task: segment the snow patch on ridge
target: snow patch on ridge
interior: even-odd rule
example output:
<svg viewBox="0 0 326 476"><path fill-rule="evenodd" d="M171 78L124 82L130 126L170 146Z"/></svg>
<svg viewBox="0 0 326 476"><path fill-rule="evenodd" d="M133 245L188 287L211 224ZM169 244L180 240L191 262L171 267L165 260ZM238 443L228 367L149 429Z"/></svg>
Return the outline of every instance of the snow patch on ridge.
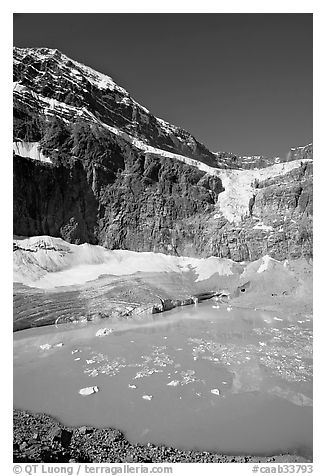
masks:
<svg viewBox="0 0 326 476"><path fill-rule="evenodd" d="M120 90L122 93L126 91L121 88L113 81L111 77L97 71L74 60L69 60L78 68L76 71L76 75L79 73L78 69L82 71L87 78L88 81L96 87L100 89ZM68 56L62 55L64 59L68 60Z"/></svg>
<svg viewBox="0 0 326 476"><path fill-rule="evenodd" d="M26 157L46 163L52 163L51 159L50 158L45 156L41 151L39 147L39 143L38 142L34 142L16 141L17 142L13 142L13 151L18 155L22 157Z"/></svg>
<svg viewBox="0 0 326 476"><path fill-rule="evenodd" d="M310 144L307 144L303 146L299 146L291 148L291 150L303 149L307 148L307 147L312 145L312 143L308 143Z"/></svg>
<svg viewBox="0 0 326 476"><path fill-rule="evenodd" d="M262 262L260 266L257 271L257 273L261 273L267 270L268 270L269 266L271 263L276 261L268 255L266 255L262 258Z"/></svg>
<svg viewBox="0 0 326 476"><path fill-rule="evenodd" d="M268 231L273 231L273 227L266 225L263 223L258 223L252 228L254 229Z"/></svg>

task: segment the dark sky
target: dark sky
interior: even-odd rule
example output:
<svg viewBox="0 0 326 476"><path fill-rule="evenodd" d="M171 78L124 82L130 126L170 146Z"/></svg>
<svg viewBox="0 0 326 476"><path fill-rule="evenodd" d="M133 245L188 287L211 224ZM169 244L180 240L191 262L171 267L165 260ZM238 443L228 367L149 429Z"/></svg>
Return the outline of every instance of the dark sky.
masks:
<svg viewBox="0 0 326 476"><path fill-rule="evenodd" d="M76 14L14 14L14 45L22 47L41 46L59 49L70 57L112 76L115 81L129 91L132 96L155 115L188 130L213 151L228 151L250 155L257 154L285 156L291 146L304 145L312 141L312 14Z"/></svg>

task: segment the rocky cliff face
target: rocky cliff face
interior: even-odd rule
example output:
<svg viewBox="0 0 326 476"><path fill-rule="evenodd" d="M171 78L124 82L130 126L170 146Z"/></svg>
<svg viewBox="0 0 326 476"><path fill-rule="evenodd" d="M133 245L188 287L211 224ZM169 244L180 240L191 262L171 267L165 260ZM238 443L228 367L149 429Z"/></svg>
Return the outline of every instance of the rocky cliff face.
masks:
<svg viewBox="0 0 326 476"><path fill-rule="evenodd" d="M295 160L299 160L312 159L313 151L312 144L307 144L309 145L292 148L284 158L276 157L266 157L261 155L251 156L244 156L235 154L228 152L217 152L213 154L216 156L217 161L216 163L219 168L246 170L252 170L258 168L265 168L274 165L274 164L287 162Z"/></svg>
<svg viewBox="0 0 326 476"><path fill-rule="evenodd" d="M228 154L214 154L187 132L156 118L134 100L110 78L69 59L56 50L40 49L14 49L14 232L18 235L49 235L61 237L72 243L99 243L111 249L119 248L140 251L153 251L192 256L214 255L239 261L256 259L266 254L279 259L312 255L312 145L293 149L285 159L263 162L250 158L230 162Z"/></svg>
<svg viewBox="0 0 326 476"><path fill-rule="evenodd" d="M23 136L29 141L33 135L37 141L42 135L38 124L40 120L59 116L66 122L74 121L79 118L91 122L114 127L152 146L172 152L199 159L210 165L215 165L215 156L209 150L186 131L152 115L149 111L130 97L129 93L115 83L111 78L68 58L57 50L52 50L44 48L14 48L14 61L15 133L19 139Z"/></svg>

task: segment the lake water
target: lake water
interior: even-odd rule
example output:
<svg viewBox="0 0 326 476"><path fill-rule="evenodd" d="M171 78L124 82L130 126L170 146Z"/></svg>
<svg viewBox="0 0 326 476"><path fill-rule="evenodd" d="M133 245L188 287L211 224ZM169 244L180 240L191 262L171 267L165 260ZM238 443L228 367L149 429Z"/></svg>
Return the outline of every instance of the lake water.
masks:
<svg viewBox="0 0 326 476"><path fill-rule="evenodd" d="M142 322L128 321L112 324L104 320L94 323L53 326L25 330L14 334L14 408L50 414L69 426L90 425L97 427L114 427L122 430L130 441L144 443L161 443L189 449L213 450L231 454L272 454L277 452L296 451L307 456L312 456L312 320L307 316L295 321L283 320L273 313L233 308L229 313L224 304L217 308L213 300L194 306L189 306L153 316ZM96 385L100 391L88 396L79 395L79 389ZM111 328L113 333L98 338L95 332L104 327ZM39 348L45 344L53 345L50 349Z"/></svg>

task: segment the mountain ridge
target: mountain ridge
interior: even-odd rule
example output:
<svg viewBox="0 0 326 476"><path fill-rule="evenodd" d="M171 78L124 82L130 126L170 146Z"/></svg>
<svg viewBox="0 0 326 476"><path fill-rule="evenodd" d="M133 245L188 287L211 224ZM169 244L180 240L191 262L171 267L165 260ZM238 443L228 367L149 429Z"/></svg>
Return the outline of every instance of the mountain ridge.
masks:
<svg viewBox="0 0 326 476"><path fill-rule="evenodd" d="M124 88L120 86L113 80L111 76L101 73L90 67L71 59L60 50L42 47L24 48L14 47L14 79L22 79L22 73L25 80L26 69L20 70L18 67L15 71L15 66L19 65L28 58L31 59L31 53L34 53L35 59L51 61L51 59L63 65L73 64L83 72L86 78L92 85L101 89L108 89L112 91L117 91L123 94L122 102L133 104L135 106L151 116L166 130L172 133L180 132L190 136L196 140L191 134L184 129L151 114L149 110L134 99ZM224 168L227 167L238 168L231 162L236 158L240 161L253 158L257 160L259 168L277 163L291 160L292 151L307 148L312 145L311 143L304 146L298 147L293 147L286 157L267 157L263 155L246 156L229 152L212 152L207 149L213 156L230 159L225 164L225 160L211 165ZM247 167L252 168L256 164ZM202 143L201 146L205 147Z"/></svg>
<svg viewBox="0 0 326 476"><path fill-rule="evenodd" d="M92 114L96 112L97 118L107 126L115 126L125 132L145 141L150 145L186 155L191 157L195 154L210 165L214 165L214 156L208 149L185 130L154 116L145 108L132 98L129 93L115 83L112 78L72 60L57 50L50 50L42 48L28 49L14 48L14 82L23 87L28 87L35 93L56 101L62 102L67 106L77 107L80 109L86 105L88 113ZM49 74L50 69L58 73L58 66L60 70L55 80L56 90L50 91L55 87L49 87L52 81ZM140 123L143 127L145 122L147 126L146 135L141 131ZM49 106L53 109L53 102Z"/></svg>
<svg viewBox="0 0 326 476"><path fill-rule="evenodd" d="M256 259L267 254L277 258L312 256L312 146L293 148L285 159L277 162L259 156L257 164L245 156L218 157L187 132L153 116L110 78L68 58L55 49L14 49L14 233L25 236L46 235L61 237L69 242L100 244L110 249L122 248L138 251L152 251L193 256L219 256L239 261Z"/></svg>

